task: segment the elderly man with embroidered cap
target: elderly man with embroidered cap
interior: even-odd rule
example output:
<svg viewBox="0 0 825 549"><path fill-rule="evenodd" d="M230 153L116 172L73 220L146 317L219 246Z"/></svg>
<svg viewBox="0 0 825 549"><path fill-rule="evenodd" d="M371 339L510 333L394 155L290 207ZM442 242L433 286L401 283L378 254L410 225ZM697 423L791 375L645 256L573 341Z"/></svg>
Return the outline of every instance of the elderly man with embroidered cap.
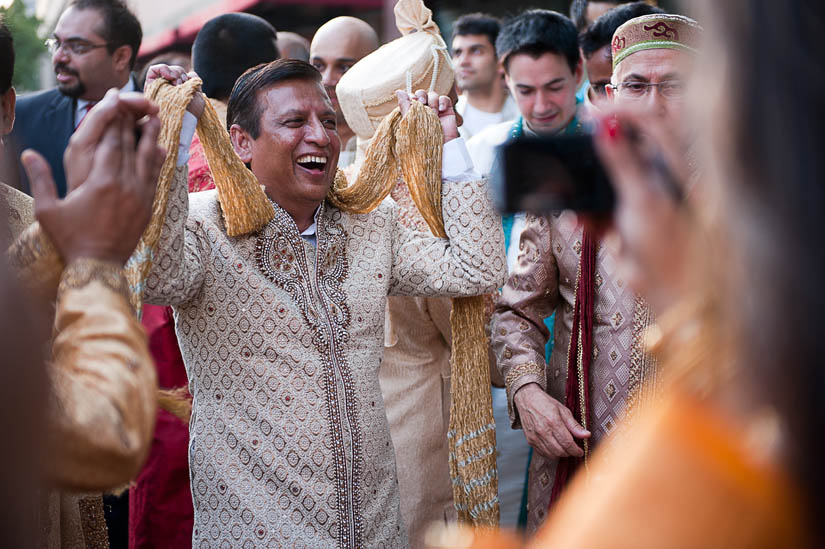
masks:
<svg viewBox="0 0 825 549"><path fill-rule="evenodd" d="M519 245L520 255L494 313L492 344L507 388L512 424L523 428L528 441L536 450L530 469L528 493L528 531L534 531L546 517L550 507L589 452L615 430L618 421L631 421L640 403L656 393L656 363L643 352L642 336L651 318L646 302L632 292L618 270L615 256L566 212L548 217L528 216ZM681 94L700 27L688 18L660 14L633 19L618 28L612 41L614 58L613 85L608 92L618 101L635 101L665 116L679 116ZM548 365L544 360L544 346L549 334L542 320L555 310L555 348Z"/></svg>
<svg viewBox="0 0 825 549"><path fill-rule="evenodd" d="M693 66L695 54L701 31L701 27L691 19L678 15L652 14L635 18L621 25L614 34L611 46L613 57L613 71L610 85L606 87L608 97L619 103L630 103L638 105L668 119L671 123L679 125L683 114L685 85Z"/></svg>

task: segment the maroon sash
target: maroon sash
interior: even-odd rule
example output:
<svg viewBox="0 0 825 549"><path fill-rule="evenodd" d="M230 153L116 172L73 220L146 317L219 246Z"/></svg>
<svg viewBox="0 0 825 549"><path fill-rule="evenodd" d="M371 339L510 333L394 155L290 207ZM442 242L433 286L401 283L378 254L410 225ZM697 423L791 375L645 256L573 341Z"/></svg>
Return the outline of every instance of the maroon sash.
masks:
<svg viewBox="0 0 825 549"><path fill-rule="evenodd" d="M593 353L593 328L595 289L596 240L591 231L585 227L575 299L573 324L568 355L568 370L565 394L565 405L572 411L575 419L588 430L590 411L590 370ZM566 457L559 460L550 499L550 507L558 500L563 490L579 466L588 457L588 441L584 440L585 458Z"/></svg>

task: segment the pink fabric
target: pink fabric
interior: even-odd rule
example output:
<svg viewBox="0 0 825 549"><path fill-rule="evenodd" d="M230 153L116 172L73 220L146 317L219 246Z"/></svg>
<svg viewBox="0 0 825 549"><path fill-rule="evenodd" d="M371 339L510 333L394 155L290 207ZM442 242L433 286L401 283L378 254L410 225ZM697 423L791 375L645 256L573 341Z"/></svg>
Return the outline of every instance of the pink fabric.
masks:
<svg viewBox="0 0 825 549"><path fill-rule="evenodd" d="M164 410L159 410L152 448L143 469L130 489L129 528L129 548L179 548L191 546L193 523L193 507L189 483L188 454L188 426ZM171 308L144 304L142 323L148 334L150 350L156 363L159 385L164 388L175 388L187 385L187 378L175 333Z"/></svg>
<svg viewBox="0 0 825 549"><path fill-rule="evenodd" d="M188 176L189 188L189 192L199 192L214 189L215 185L198 134L196 133L190 147L190 156L188 164L189 168Z"/></svg>

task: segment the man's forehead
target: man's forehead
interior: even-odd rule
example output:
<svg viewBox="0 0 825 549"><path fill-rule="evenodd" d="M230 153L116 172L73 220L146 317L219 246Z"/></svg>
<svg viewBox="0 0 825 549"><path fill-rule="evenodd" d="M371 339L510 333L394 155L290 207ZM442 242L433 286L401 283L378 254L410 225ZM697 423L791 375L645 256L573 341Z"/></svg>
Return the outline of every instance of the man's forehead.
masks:
<svg viewBox="0 0 825 549"><path fill-rule="evenodd" d="M452 44L453 49L463 48L467 48L475 45L492 46L489 37L486 35L459 35L454 38Z"/></svg>
<svg viewBox="0 0 825 549"><path fill-rule="evenodd" d="M93 9L78 9L74 7L69 7L61 16L55 28L54 35L62 39L83 38L83 39L96 38L102 38L100 31L102 30L104 21L102 15L99 10Z"/></svg>
<svg viewBox="0 0 825 549"><path fill-rule="evenodd" d="M626 57L614 70L613 76L620 82L627 75L636 74L649 79L668 74L677 74L684 78L688 76L693 60L693 55L682 50L666 48L641 50Z"/></svg>
<svg viewBox="0 0 825 549"><path fill-rule="evenodd" d="M318 81L294 79L275 83L258 91L258 97L266 102L268 110L274 113L285 113L291 111L318 111L334 113L330 99L323 86Z"/></svg>
<svg viewBox="0 0 825 549"><path fill-rule="evenodd" d="M546 52L537 57L526 53L519 53L509 56L507 74L514 82L533 82L529 85L542 85L554 80L571 76L572 72L569 65L564 57L550 52Z"/></svg>

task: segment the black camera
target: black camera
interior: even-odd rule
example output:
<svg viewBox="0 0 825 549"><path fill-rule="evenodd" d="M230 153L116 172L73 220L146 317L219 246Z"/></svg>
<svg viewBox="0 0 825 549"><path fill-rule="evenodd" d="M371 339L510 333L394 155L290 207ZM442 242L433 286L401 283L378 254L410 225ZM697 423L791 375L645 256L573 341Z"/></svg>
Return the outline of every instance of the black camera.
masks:
<svg viewBox="0 0 825 549"><path fill-rule="evenodd" d="M543 215L568 210L601 215L613 212L616 199L615 192L594 148L592 135L581 135L541 137L525 137L514 140L499 147L492 175L492 184L497 207L504 213L526 212Z"/></svg>

